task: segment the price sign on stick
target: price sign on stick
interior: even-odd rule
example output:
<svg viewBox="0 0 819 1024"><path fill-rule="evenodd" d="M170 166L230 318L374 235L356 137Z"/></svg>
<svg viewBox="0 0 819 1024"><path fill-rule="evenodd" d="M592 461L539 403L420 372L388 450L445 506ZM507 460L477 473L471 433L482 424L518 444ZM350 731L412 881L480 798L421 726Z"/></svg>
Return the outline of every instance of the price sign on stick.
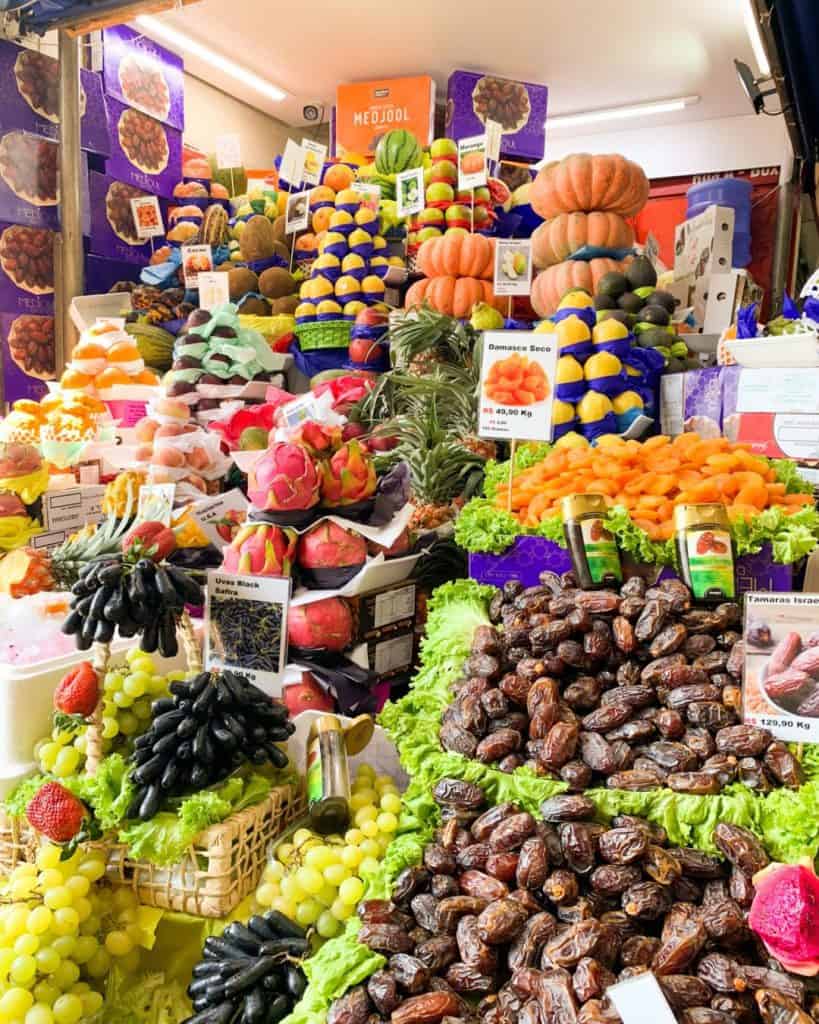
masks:
<svg viewBox="0 0 819 1024"><path fill-rule="evenodd" d="M240 168L242 164L240 135L236 133L229 133L218 136L216 140L216 159L217 169L229 169Z"/></svg>
<svg viewBox="0 0 819 1024"><path fill-rule="evenodd" d="M305 161L305 152L301 145L291 139L287 141L280 168L280 177L292 188L297 188L302 184Z"/></svg>
<svg viewBox="0 0 819 1024"><path fill-rule="evenodd" d="M381 185L362 182L353 182L350 187L359 195L362 205L377 213L381 195Z"/></svg>
<svg viewBox="0 0 819 1024"><path fill-rule="evenodd" d="M304 138L301 143L301 147L304 153L304 160L302 178L303 182L312 185L318 185L321 179L323 168L327 155L327 146L313 140Z"/></svg>
<svg viewBox="0 0 819 1024"><path fill-rule="evenodd" d="M309 216L309 202L310 192L300 192L289 195L286 206L285 230L288 235L306 229Z"/></svg>
<svg viewBox="0 0 819 1024"><path fill-rule="evenodd" d="M522 331L489 331L483 333L481 376L479 400L479 436L487 438L508 440L549 441L552 435L552 416L558 349L556 335Z"/></svg>
<svg viewBox="0 0 819 1024"><path fill-rule="evenodd" d="M211 245L196 244L181 247L182 262L185 287L189 289L198 289L198 274L213 271L213 259Z"/></svg>
<svg viewBox="0 0 819 1024"><path fill-rule="evenodd" d="M485 133L480 135L464 138L458 141L458 190L464 190L485 186L487 181L487 137Z"/></svg>
<svg viewBox="0 0 819 1024"><path fill-rule="evenodd" d="M164 236L165 229L159 204L158 198L154 196L144 196L130 199L131 208L138 238L143 239Z"/></svg>
<svg viewBox="0 0 819 1024"><path fill-rule="evenodd" d="M418 213L425 207L425 193L423 173L423 168L414 168L397 174L396 181L396 196L397 202L396 213L399 218L405 218Z"/></svg>
<svg viewBox="0 0 819 1024"><path fill-rule="evenodd" d="M160 522L167 526L171 524L175 492L175 483L141 485L138 494L138 506L136 519L140 522Z"/></svg>
<svg viewBox="0 0 819 1024"><path fill-rule="evenodd" d="M500 150L502 130L502 126L499 122L489 119L485 120L486 134L486 159L496 166L500 159Z"/></svg>
<svg viewBox="0 0 819 1024"><path fill-rule="evenodd" d="M220 271L214 272L199 272L198 277L199 303L200 308L211 311L218 306L223 305L229 302L229 287L228 274Z"/></svg>
<svg viewBox="0 0 819 1024"><path fill-rule="evenodd" d="M205 666L209 669L231 669L242 672L268 693L276 692L286 664L287 613L290 596L290 578L233 575L213 570L208 573L208 580L205 616Z"/></svg>
<svg viewBox="0 0 819 1024"><path fill-rule="evenodd" d="M500 239L496 241L495 252L494 277L493 290L497 296L529 295L531 291L532 274L531 239Z"/></svg>

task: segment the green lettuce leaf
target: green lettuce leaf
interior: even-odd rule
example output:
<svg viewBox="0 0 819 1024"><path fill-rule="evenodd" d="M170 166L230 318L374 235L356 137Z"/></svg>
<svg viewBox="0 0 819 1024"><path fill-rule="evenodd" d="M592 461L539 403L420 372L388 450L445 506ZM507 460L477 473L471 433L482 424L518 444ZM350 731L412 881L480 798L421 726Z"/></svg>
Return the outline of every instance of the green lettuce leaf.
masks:
<svg viewBox="0 0 819 1024"><path fill-rule="evenodd" d="M771 459L770 462L775 471L777 482L786 484L786 493L805 493L809 494L813 492L813 485L800 475L798 466L790 459Z"/></svg>
<svg viewBox="0 0 819 1024"><path fill-rule="evenodd" d="M523 532L517 520L506 511L495 507L491 500L476 497L466 504L455 520L454 537L460 547L471 552L485 552L500 554L513 544L517 537Z"/></svg>
<svg viewBox="0 0 819 1024"><path fill-rule="evenodd" d="M568 547L564 532L562 516L554 516L542 520L534 530L536 534L549 540L564 548Z"/></svg>
<svg viewBox="0 0 819 1024"><path fill-rule="evenodd" d="M98 1013L91 1018L88 1024L174 1024L190 1016L191 1008L183 987L178 981L166 977L163 973L143 972L135 975L114 965L106 977L105 1002Z"/></svg>
<svg viewBox="0 0 819 1024"><path fill-rule="evenodd" d="M3 807L8 816L14 818L23 817L28 804L42 785L51 780L45 775L38 774L23 780L9 793L4 802Z"/></svg>
<svg viewBox="0 0 819 1024"><path fill-rule="evenodd" d="M508 460L501 462L489 460L486 465L483 489L484 495L490 499L494 499L498 490L503 490L508 487L509 482L510 466L514 476L544 460L551 451L553 446L548 442L520 444L516 447L514 460Z"/></svg>
<svg viewBox="0 0 819 1024"><path fill-rule="evenodd" d="M819 541L819 514L813 506L806 506L792 515L786 515L780 507L774 507L764 510L750 520L741 517L732 523L732 534L738 555L759 552L765 543L771 543L774 561L784 564L790 564L810 553Z"/></svg>

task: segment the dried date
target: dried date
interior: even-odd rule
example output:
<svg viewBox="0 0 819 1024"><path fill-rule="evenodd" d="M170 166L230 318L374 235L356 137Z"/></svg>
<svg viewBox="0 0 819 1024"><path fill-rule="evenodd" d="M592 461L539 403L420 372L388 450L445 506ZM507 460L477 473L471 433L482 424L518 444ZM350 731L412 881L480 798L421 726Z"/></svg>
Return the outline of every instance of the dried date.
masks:
<svg viewBox="0 0 819 1024"><path fill-rule="evenodd" d="M461 1004L455 993L439 992L426 993L406 999L391 1015L391 1024L438 1024L447 1016L460 1016ZM343 1024L340 1020L337 1024Z"/></svg>
<svg viewBox="0 0 819 1024"><path fill-rule="evenodd" d="M327 1024L367 1024L370 1013L370 1004L366 989L362 986L356 986L333 1004L327 1015Z"/></svg>
<svg viewBox="0 0 819 1024"><path fill-rule="evenodd" d="M486 736L477 744L474 755L477 760L483 763L498 761L520 749L522 742L521 732L507 728L502 728Z"/></svg>
<svg viewBox="0 0 819 1024"><path fill-rule="evenodd" d="M464 914L477 915L490 903L488 899L472 895L463 896L448 897L441 901L436 908L436 924L435 931L448 934L454 934L459 920ZM495 882L494 878L489 880ZM498 886L503 884L498 882Z"/></svg>
<svg viewBox="0 0 819 1024"><path fill-rule="evenodd" d="M589 788L592 782L593 774L592 768L587 762L579 760L572 760L563 765L560 769L559 773L562 780L567 783L569 790L575 792L582 792Z"/></svg>
<svg viewBox="0 0 819 1024"><path fill-rule="evenodd" d="M379 1013L385 1016L390 1014L400 1003L403 997L398 991L398 985L395 977L389 970L378 970L367 981L366 991Z"/></svg>
<svg viewBox="0 0 819 1024"><path fill-rule="evenodd" d="M758 839L751 831L743 827L724 822L719 822L714 831L714 842L717 847L730 863L749 875L753 875L768 865L769 859Z"/></svg>
<svg viewBox="0 0 819 1024"><path fill-rule="evenodd" d="M533 836L525 840L520 850L516 870L516 880L519 888L536 890L541 888L548 874L549 866L549 859L548 850L545 842L540 836Z"/></svg>
<svg viewBox="0 0 819 1024"><path fill-rule="evenodd" d="M508 898L494 901L487 906L477 918L477 929L481 939L489 945L493 946L510 942L522 931L529 916L527 909L517 900Z"/></svg>
<svg viewBox="0 0 819 1024"><path fill-rule="evenodd" d="M589 884L593 892L606 897L620 897L625 890L638 883L642 876L640 868L636 865L618 864L604 864L594 869L589 878Z"/></svg>
<svg viewBox="0 0 819 1024"><path fill-rule="evenodd" d="M358 931L358 941L367 946L374 951L386 955L391 955L395 953L409 953L413 947L413 942L405 929L399 926L387 924L370 924L364 923Z"/></svg>
<svg viewBox="0 0 819 1024"><path fill-rule="evenodd" d="M472 824L470 828L471 833L475 840L482 842L488 840L494 829L509 816L517 811L516 805L509 802L503 802L483 812Z"/></svg>
<svg viewBox="0 0 819 1024"><path fill-rule="evenodd" d="M476 870L470 870L462 873L458 881L461 891L465 896L478 898L488 902L494 900L499 899L508 894L508 888L506 884L484 872Z"/></svg>
<svg viewBox="0 0 819 1024"><path fill-rule="evenodd" d="M579 1001L584 1003L591 999L598 998L604 995L607 988L616 982L614 974L599 961L591 957L584 957L576 964L572 981L574 991Z"/></svg>
<svg viewBox="0 0 819 1024"><path fill-rule="evenodd" d="M428 968L416 957L405 954L397 954L389 958L388 965L389 969L398 984L403 990L412 995L418 994L426 989L429 983L430 975Z"/></svg>
<svg viewBox="0 0 819 1024"><path fill-rule="evenodd" d="M667 911L671 902L667 889L652 881L645 881L631 887L622 894L621 904L626 914L644 921L650 921L655 920Z"/></svg>
<svg viewBox="0 0 819 1024"><path fill-rule="evenodd" d="M467 915L459 919L456 930L456 939L460 960L468 966L485 975L495 974L498 964L497 954L488 944L484 942L480 934L477 917L473 915Z"/></svg>
<svg viewBox="0 0 819 1024"><path fill-rule="evenodd" d="M603 859L613 864L627 865L643 858L648 851L649 839L646 833L640 829L626 826L618 828L612 828L602 834L598 841L598 850Z"/></svg>
<svg viewBox="0 0 819 1024"><path fill-rule="evenodd" d="M459 952L457 943L454 937L450 935L435 935L416 946L415 955L432 973L438 973L458 959Z"/></svg>

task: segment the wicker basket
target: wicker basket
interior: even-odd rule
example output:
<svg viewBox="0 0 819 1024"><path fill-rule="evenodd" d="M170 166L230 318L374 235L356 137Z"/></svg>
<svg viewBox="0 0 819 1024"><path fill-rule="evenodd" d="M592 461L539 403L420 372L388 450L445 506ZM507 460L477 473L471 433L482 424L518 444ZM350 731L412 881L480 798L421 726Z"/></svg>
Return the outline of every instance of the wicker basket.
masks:
<svg viewBox="0 0 819 1024"><path fill-rule="evenodd" d="M181 862L168 868L160 868L148 862L130 860L124 846L113 844L109 852L108 877L112 882L131 888L144 905L208 917L224 917L257 887L269 855L271 842L306 811L304 790L287 785L272 789L265 800L232 816L202 832L194 841Z"/></svg>
<svg viewBox="0 0 819 1024"><path fill-rule="evenodd" d="M21 863L34 861L38 844L38 837L30 828L24 818L13 818L6 815L5 811L0 808L0 877L6 876L11 872Z"/></svg>
<svg viewBox="0 0 819 1024"><path fill-rule="evenodd" d="M347 348L353 324L351 320L330 320L296 325L296 333L302 351L308 351L331 348Z"/></svg>

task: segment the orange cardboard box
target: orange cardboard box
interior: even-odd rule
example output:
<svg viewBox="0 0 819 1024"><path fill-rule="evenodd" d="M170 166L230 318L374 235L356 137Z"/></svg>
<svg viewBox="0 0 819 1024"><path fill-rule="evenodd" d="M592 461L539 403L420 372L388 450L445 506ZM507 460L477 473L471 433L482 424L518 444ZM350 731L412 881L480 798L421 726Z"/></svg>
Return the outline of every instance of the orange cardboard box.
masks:
<svg viewBox="0 0 819 1024"><path fill-rule="evenodd" d="M430 76L412 77L342 84L337 87L335 132L336 138L336 152L373 153L381 136L393 129L402 129L412 132L424 147L432 142L435 105L435 83Z"/></svg>

